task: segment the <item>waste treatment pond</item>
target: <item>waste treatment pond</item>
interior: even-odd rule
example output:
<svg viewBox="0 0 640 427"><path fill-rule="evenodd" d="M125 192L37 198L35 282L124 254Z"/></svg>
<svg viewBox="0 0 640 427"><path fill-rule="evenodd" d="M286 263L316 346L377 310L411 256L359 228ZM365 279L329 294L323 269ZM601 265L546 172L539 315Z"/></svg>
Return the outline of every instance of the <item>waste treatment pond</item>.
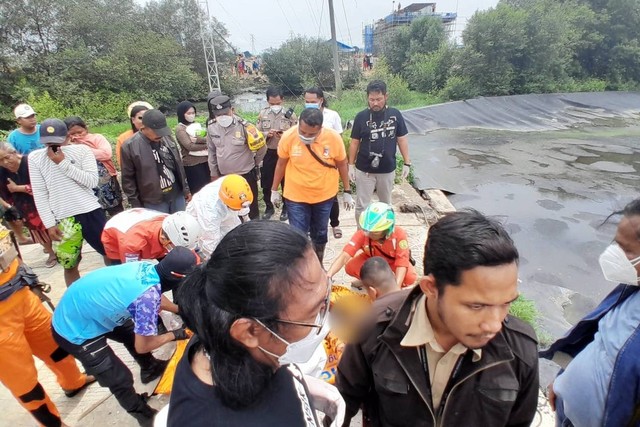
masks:
<svg viewBox="0 0 640 427"><path fill-rule="evenodd" d="M576 94L590 97L588 103L562 100L565 105L553 104L563 95L546 95L546 101L534 96L537 112L525 111L532 105L529 96L482 99L481 106L458 105L457 109L445 103L443 112L421 109L405 113L412 132L409 139L416 188L438 188L451 193L450 199L457 209L472 207L501 220L513 237L521 255L520 265L521 291L535 302L541 314L541 327L553 337L561 335L616 285L604 280L598 264L598 256L613 239L618 217L603 224L608 215L639 196L640 148L640 94ZM455 118L454 129L446 129L438 119L439 113L445 122L458 114L466 119ZM545 116L539 115L547 101L558 111ZM503 121L488 122L477 116L502 117ZM421 123L440 130L419 129ZM524 112L518 110L517 103L525 106ZM493 112L487 101L495 102Z"/></svg>

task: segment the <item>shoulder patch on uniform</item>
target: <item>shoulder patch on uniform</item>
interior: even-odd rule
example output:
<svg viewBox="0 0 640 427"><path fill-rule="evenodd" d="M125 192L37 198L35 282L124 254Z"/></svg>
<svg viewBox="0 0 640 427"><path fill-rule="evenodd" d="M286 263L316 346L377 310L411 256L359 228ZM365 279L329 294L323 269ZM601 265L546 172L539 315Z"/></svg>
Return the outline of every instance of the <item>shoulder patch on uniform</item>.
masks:
<svg viewBox="0 0 640 427"><path fill-rule="evenodd" d="M408 248L408 244L407 240L401 240L398 244L399 248L404 250Z"/></svg>

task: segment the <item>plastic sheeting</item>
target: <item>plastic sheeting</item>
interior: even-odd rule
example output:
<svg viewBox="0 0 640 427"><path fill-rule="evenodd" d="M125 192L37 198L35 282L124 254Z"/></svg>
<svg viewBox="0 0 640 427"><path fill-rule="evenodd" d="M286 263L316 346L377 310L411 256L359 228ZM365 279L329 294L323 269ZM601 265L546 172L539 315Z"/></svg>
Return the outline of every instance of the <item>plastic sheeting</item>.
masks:
<svg viewBox="0 0 640 427"><path fill-rule="evenodd" d="M588 124L600 119L623 118L633 118L640 112L640 92L599 92L593 93L550 94L535 94L495 97L485 97L418 108L402 112L410 133L423 134L438 129L453 129L476 128L517 131L538 131L570 128L578 124Z"/></svg>

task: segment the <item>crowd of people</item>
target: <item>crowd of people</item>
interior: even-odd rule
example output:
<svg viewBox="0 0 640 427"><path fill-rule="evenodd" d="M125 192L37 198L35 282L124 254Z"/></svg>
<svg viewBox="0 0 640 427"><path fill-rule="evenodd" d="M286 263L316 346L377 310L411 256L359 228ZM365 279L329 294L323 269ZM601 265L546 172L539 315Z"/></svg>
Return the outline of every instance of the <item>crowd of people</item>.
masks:
<svg viewBox="0 0 640 427"><path fill-rule="evenodd" d="M94 382L110 389L123 409L144 426L152 426L157 412L135 388L133 374L108 345L107 338L122 343L141 369L140 380L146 384L164 373L168 361L156 359L150 352L174 340L190 340L176 368L165 425L236 425L347 426L360 410L366 426L529 426L535 417L539 391L537 337L531 326L508 314L510 306L518 297L518 250L502 224L472 209L448 214L429 228L419 276L407 232L397 224L391 200L398 151L403 160L402 179L406 179L411 169L406 126L401 113L388 105L386 83L376 80L366 86L368 107L355 116L348 151L342 141L342 119L329 106L321 88L309 88L304 92L305 108L299 115L284 107L284 93L274 86L266 91L267 104L254 126L237 115L229 97L215 90L207 96L208 118L205 130L196 121L196 107L186 100L178 105L175 140L162 112L139 100L126 110L132 128L118 138L115 155L122 174L119 180L110 143L101 135L91 133L81 117L47 118L38 125L35 110L23 103L13 110L19 127L0 146L0 192L6 224L22 239L25 225L32 240L44 246L47 266L62 265L67 288L52 316L30 290L38 279L16 253L0 252L0 380L41 426L64 426L58 410L38 381L32 355L42 359L53 371L68 398ZM640 198L624 208L614 243L599 257L605 279L622 283L582 322L540 355L551 359L564 354L564 369L548 390L561 426L637 425L640 419L638 362L635 353L640 319L634 310L640 263ZM348 322L338 313L332 277L343 268L367 299L366 314ZM326 270L323 261L330 228L335 239L343 237L338 220L340 205L355 212L358 229ZM335 386L324 381L320 373L329 362L324 344L340 328L348 330L335 354ZM105 267L79 276L84 240L104 257ZM181 316L185 325L173 328L158 320L162 310ZM266 208L261 218L258 204L260 183ZM270 221L281 206L280 221ZM86 373L79 372L73 358L81 363ZM10 232L2 227L0 240Z"/></svg>

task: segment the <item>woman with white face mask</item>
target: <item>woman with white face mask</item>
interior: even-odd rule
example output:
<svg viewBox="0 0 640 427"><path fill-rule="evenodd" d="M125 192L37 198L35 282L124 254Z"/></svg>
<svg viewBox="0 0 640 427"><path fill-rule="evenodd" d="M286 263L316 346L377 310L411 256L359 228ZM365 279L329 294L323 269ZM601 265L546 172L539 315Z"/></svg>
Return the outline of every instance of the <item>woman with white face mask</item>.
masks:
<svg viewBox="0 0 640 427"><path fill-rule="evenodd" d="M196 122L196 108L190 101L184 101L178 104L176 111L178 120L178 124L175 129L176 140L180 146L180 150L187 180L193 195L197 192L210 181L210 173L208 163L208 151L207 147L206 132L203 126Z"/></svg>
<svg viewBox="0 0 640 427"><path fill-rule="evenodd" d="M552 359L557 352L574 357L565 369L548 388L551 406L556 408L558 426L635 426L640 424L640 412L637 406L640 401L640 303L638 280L640 272L640 199L635 199L617 214L622 214L614 240L600 255L599 262L604 278L617 284L616 288L590 313L574 326L565 337L558 340L547 350L540 353L541 357Z"/></svg>
<svg viewBox="0 0 640 427"><path fill-rule="evenodd" d="M253 221L241 225L230 232L222 239L206 266L187 278L180 294L181 308L186 324L196 333L177 368L171 396L168 426L197 425L288 426L320 426L315 410L323 412L338 426L343 423L344 403L336 389L320 380L304 376L295 364L307 361L322 341L328 330L330 283L306 236L279 222Z"/></svg>

